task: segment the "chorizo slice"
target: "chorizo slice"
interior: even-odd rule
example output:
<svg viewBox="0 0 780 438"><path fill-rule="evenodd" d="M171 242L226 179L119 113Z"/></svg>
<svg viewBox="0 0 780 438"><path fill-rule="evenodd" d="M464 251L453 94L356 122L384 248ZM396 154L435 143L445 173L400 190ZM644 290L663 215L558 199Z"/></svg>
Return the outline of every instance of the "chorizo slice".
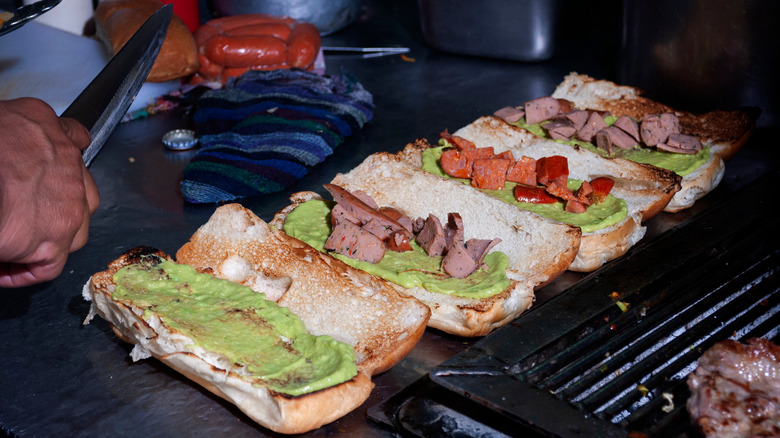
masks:
<svg viewBox="0 0 780 438"><path fill-rule="evenodd" d="M511 160L495 158L479 158L474 160L472 168L472 186L482 189L489 190L502 190L505 184L507 171L511 162Z"/></svg>
<svg viewBox="0 0 780 438"><path fill-rule="evenodd" d="M536 160L530 157L524 156L514 162L507 171L506 180L531 186L535 186L537 183L536 164Z"/></svg>

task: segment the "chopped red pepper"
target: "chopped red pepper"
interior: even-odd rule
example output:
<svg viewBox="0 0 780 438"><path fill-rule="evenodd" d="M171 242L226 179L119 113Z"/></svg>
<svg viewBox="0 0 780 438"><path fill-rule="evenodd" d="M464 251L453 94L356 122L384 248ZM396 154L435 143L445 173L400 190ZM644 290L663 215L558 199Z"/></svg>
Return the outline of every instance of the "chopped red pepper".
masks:
<svg viewBox="0 0 780 438"><path fill-rule="evenodd" d="M593 191L589 196L589 197L593 203L603 202L609 194L614 186L615 182L612 178L606 177L597 177L589 182L590 185Z"/></svg>
<svg viewBox="0 0 780 438"><path fill-rule="evenodd" d="M537 181L543 185L547 185L551 182L556 180L561 181L565 187L568 180L569 171L566 157L554 155L552 156L539 158L536 163Z"/></svg>
<svg viewBox="0 0 780 438"><path fill-rule="evenodd" d="M517 184L514 189L514 197L518 202L522 202L542 204L550 204L558 201L559 200L546 192L546 188L521 184Z"/></svg>

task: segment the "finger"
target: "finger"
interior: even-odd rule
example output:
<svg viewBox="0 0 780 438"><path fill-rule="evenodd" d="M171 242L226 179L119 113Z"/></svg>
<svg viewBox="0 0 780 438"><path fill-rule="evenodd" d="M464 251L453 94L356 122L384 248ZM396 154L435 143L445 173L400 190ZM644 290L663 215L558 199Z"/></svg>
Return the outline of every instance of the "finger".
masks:
<svg viewBox="0 0 780 438"><path fill-rule="evenodd" d="M63 270L67 257L65 256L45 263L26 264L8 263L0 263L0 287L22 287L55 279Z"/></svg>
<svg viewBox="0 0 780 438"><path fill-rule="evenodd" d="M90 215L94 213L97 209L100 202L100 198L99 191L97 187L93 177L89 171L86 166L82 165L82 176L84 184L86 197L87 202Z"/></svg>
<svg viewBox="0 0 780 438"><path fill-rule="evenodd" d="M76 250L80 249L87 243L89 235L89 214L85 212L85 217L80 228L76 232L69 248L69 253L75 252Z"/></svg>
<svg viewBox="0 0 780 438"><path fill-rule="evenodd" d="M59 118L63 130L70 139L82 150L89 146L91 142L91 136L86 127L74 119L68 118Z"/></svg>

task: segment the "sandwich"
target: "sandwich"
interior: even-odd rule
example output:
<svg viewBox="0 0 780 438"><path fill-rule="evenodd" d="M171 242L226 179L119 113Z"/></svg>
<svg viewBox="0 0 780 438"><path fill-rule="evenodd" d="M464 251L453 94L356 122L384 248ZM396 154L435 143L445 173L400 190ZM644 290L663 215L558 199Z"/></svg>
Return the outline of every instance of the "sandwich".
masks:
<svg viewBox="0 0 780 438"><path fill-rule="evenodd" d="M401 153L405 161L428 172L463 183L474 191L479 191L500 199L516 208L530 211L548 218L579 227L582 233L580 244L576 257L568 269L579 272L590 272L623 255L644 236L646 229L642 223L660 212L679 189L679 177L670 171L621 159L610 160L584 149L570 147L553 141L540 139L524 129L512 125L495 116L485 116L451 134L445 132L437 145L432 145L422 138L405 147ZM478 166L492 161L505 163L497 171L496 184L492 187L478 180ZM565 171L550 175L545 163L560 161ZM454 157L456 162L472 169L461 173L448 163ZM549 183L544 178L563 179L561 184ZM528 192L541 194L541 198L528 198ZM600 194L598 189L602 183L607 183L607 189ZM480 154L486 158L468 159L475 154Z"/></svg>
<svg viewBox="0 0 780 438"><path fill-rule="evenodd" d="M402 293L415 297L431 308L429 326L459 336L483 336L514 319L531 306L535 289L548 283L567 269L578 251L581 229L527 212L461 184L423 171L405 161L403 155L380 152L371 155L351 171L338 174L326 187L333 199L326 199L314 192L300 192L293 195L290 204L275 215L271 224L288 234L333 257L388 280Z"/></svg>
<svg viewBox="0 0 780 438"><path fill-rule="evenodd" d="M663 210L674 213L690 207L719 184L725 171L725 164L746 142L754 128L759 112L756 108L742 108L726 111L713 111L701 114L680 111L642 96L640 90L634 87L621 86L607 80L599 80L572 72L564 78L551 95L534 99L524 104L522 108L508 107L500 109L494 114L509 123L527 130L539 137L590 150L606 158L622 158L641 163L651 164L674 172L681 177L681 188Z"/></svg>
<svg viewBox="0 0 780 438"><path fill-rule="evenodd" d="M177 260L153 248L135 248L110 263L107 270L94 274L84 287L83 295L92 305L85 324L97 314L107 321L118 338L134 345L130 355L135 360L154 357L211 392L231 402L258 424L279 433L303 433L334 421L362 404L373 390L372 376L387 370L409 353L424 332L431 310L415 299L398 293L384 281L354 269L285 235L236 203L220 207L177 253Z"/></svg>

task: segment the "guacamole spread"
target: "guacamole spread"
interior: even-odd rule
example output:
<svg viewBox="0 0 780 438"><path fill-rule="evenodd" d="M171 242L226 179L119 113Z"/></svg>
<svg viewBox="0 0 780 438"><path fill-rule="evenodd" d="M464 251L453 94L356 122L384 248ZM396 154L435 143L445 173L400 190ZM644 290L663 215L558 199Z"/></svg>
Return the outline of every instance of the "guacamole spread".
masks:
<svg viewBox="0 0 780 438"><path fill-rule="evenodd" d="M598 148L595 144L573 138L569 140L554 140L565 144L576 145L597 153L602 156L613 158L622 158L639 163L648 164L675 172L680 176L684 176L694 171L708 160L711 148L704 147L695 154L683 154L657 150L653 148L643 147L637 145L633 149L625 150L617 148L610 156L605 150ZM544 122L532 125L526 124L524 118L512 124L524 128L542 138L550 138L543 126ZM612 125L617 118L613 116L607 116L604 120L608 125Z"/></svg>
<svg viewBox="0 0 780 438"><path fill-rule="evenodd" d="M146 315L156 314L170 327L191 338L198 347L227 356L234 363L243 365L250 374L247 378L255 384L291 396L306 394L350 380L357 374L356 359L353 348L328 336L315 336L308 333L303 322L286 308L266 299L264 295L244 286L197 272L191 267L149 256L143 262L124 267L113 276L117 287L112 295L114 300L143 308Z"/></svg>
<svg viewBox="0 0 780 438"><path fill-rule="evenodd" d="M622 221L627 215L627 207L625 201L610 195L602 202L588 206L587 210L582 213L575 213L567 212L562 201L550 204L542 204L519 202L514 198L514 187L518 184L507 180L503 190L483 190L483 192L526 210L534 212L544 217L579 227L585 233L608 227ZM446 174L440 165L440 157L445 146L425 149L422 155L423 164L422 169L426 171L443 177L457 180L470 185L471 181L467 179L455 178ZM581 181L570 179L567 186L572 190L577 190L582 183Z"/></svg>
<svg viewBox="0 0 780 438"><path fill-rule="evenodd" d="M504 291L510 284L505 272L509 264L508 255L495 251L487 255L484 260L490 269L480 269L463 279L454 278L447 275L441 268L442 256L428 256L416 242L412 240L412 251L401 252L387 251L381 261L375 264L356 260L336 253L330 254L352 266L407 288L421 287L429 291L475 299L488 297ZM331 224L330 213L334 203L329 201L311 200L299 205L287 215L284 225L285 233L307 243L316 249L324 252L324 245L331 232Z"/></svg>

